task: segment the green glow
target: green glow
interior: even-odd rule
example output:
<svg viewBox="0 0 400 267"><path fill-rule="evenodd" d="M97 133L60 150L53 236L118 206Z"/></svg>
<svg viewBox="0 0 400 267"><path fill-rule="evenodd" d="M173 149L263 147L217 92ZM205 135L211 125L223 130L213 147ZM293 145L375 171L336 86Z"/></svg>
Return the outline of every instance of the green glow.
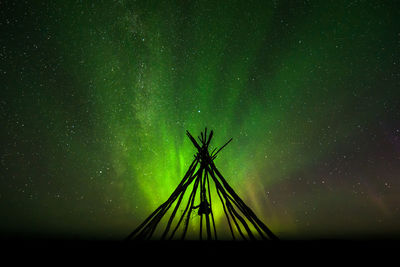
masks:
<svg viewBox="0 0 400 267"><path fill-rule="evenodd" d="M337 20L355 20L348 15L337 12L332 19L324 19L324 12L316 12L304 19L315 26L311 29L303 24L293 24L279 37L271 24L275 14L274 9L267 4L243 6L245 13L240 6L228 13L229 7L216 7L214 2L194 6L191 14L184 17L178 14L184 11L163 3L151 8L151 12L138 13L134 34L130 35L129 31L122 35L125 39L112 39L109 45L99 48L101 60L108 62L99 76L98 90L105 92L116 88L122 97L113 101L108 98L110 116L127 116L125 120L111 117L104 122L109 125L109 134L116 136L114 142L124 142L122 146L116 149L113 161L125 163L129 175L120 176L124 182L123 191L133 206L140 205L140 210L133 210L137 218L142 218L168 198L186 171L195 151L184 135L186 129L198 134L205 126L215 131L214 145L220 145L232 136L234 140L215 162L232 185L275 231L294 231L295 223L290 214L282 215L263 197L270 186L284 182L291 174L308 167L336 146L330 141L332 134L320 131L324 127L331 127L337 143L350 134L349 125L357 123L363 114L355 114L348 121L339 124L332 114L351 109L353 102L347 89L342 86L355 75L353 69L361 69L363 62L354 61L348 65L348 53L355 53L354 58L370 52L368 47L358 50L340 39L349 35L348 28L336 23ZM365 22L357 20L352 22L358 27L350 33L362 35L368 29ZM121 44L128 55L128 62L125 66L118 57ZM110 78L110 84L104 84L102 77L112 74L112 69L119 71ZM378 30L366 37L371 41L381 38ZM121 19L128 21L133 12L121 13ZM217 221L223 216L220 207L215 213ZM112 30L127 31L118 24L113 26ZM120 82L127 85L121 94L121 87L116 85ZM122 111L117 110L121 103L127 103ZM316 5L317 11L325 8ZM285 28L284 21L279 27Z"/></svg>
<svg viewBox="0 0 400 267"><path fill-rule="evenodd" d="M398 191L398 139L399 35L397 25L398 9L383 1L151 1L122 1L54 1L50 3L20 3L24 19L11 18L4 24L6 39L0 55L5 59L0 69L6 79L1 102L1 114L5 119L5 140L9 144L2 152L2 165L7 166L3 188L0 197L6 201L4 214L29 212L29 218L14 216L8 225L35 225L46 231L63 231L95 236L105 232L119 239L127 234L170 195L185 174L196 152L185 134L186 129L196 136L204 127L215 130L211 146L220 146L232 137L232 141L215 160L215 164L238 194L277 235L295 236L321 233L334 235L341 229L383 231L398 229ZM223 221L221 206L216 206L215 215L217 220ZM349 226L346 218L358 214ZM18 209L12 203L21 203Z"/></svg>

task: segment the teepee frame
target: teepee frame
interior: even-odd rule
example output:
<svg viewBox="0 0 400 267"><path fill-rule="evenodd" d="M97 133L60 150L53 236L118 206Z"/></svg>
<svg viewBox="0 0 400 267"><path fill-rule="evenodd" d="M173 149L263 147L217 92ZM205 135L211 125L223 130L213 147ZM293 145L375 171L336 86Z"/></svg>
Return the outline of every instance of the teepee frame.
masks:
<svg viewBox="0 0 400 267"><path fill-rule="evenodd" d="M161 240L181 239L185 239L192 212L197 209L200 219L199 238L203 240L203 222L205 225L206 240L218 240L217 233L212 206L212 202L210 190L210 179L214 182L215 188L225 214L233 240L241 239L248 240L257 240L262 239L279 240L272 232L241 199L227 182L215 165L214 160L222 149L232 141L232 138L216 151L216 147L210 154L208 150L210 142L213 136L213 130L207 137L207 127L198 137L199 144L195 139L187 130L186 134L198 151L188 170L179 184L168 199L144 220L126 239L145 240L152 239L154 233L161 220L170 208L176 203L165 228L161 236ZM178 221L173 225L173 223L183 199L185 193L191 183L194 183L186 205ZM198 191L199 193L200 204L195 205L195 199ZM177 230L180 229L181 235L177 238Z"/></svg>

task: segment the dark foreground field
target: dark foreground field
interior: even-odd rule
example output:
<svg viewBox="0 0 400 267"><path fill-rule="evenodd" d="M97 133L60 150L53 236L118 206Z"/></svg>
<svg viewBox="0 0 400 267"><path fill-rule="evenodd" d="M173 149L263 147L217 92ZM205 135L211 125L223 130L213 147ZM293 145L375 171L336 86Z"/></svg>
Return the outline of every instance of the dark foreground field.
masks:
<svg viewBox="0 0 400 267"><path fill-rule="evenodd" d="M397 264L400 257L399 242L395 240L370 240L366 241L332 240L260 242L236 242L218 241L214 242L188 241L163 241L139 242L105 241L71 241L52 239L21 239L15 240L10 239L2 241L0 256L1 261L10 260L14 263L31 263L35 262L46 263L54 266L67 263L77 265L85 263L103 263L136 266L141 266L159 264L189 265L206 264L256 264L262 266L274 263L307 263L323 266L328 264L365 263L377 262L381 264L393 261Z"/></svg>

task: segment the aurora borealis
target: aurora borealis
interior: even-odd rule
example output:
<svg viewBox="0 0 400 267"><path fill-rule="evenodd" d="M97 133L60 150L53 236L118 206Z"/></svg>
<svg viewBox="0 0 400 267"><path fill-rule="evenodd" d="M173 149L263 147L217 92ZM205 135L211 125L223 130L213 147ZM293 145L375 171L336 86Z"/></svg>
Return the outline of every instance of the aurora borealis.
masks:
<svg viewBox="0 0 400 267"><path fill-rule="evenodd" d="M131 232L142 220L171 194L191 163L195 149L185 134L186 129L196 135L206 127L214 130L212 146L221 146L232 136L233 140L220 154L214 162L233 188L269 227L281 238L334 238L384 236L397 236L400 232L400 51L400 13L395 1L119 1L32 1L28 3L3 1L0 5L1 22L0 57L1 96L0 103L1 129L0 230L2 235L52 235L72 238L121 239Z"/></svg>

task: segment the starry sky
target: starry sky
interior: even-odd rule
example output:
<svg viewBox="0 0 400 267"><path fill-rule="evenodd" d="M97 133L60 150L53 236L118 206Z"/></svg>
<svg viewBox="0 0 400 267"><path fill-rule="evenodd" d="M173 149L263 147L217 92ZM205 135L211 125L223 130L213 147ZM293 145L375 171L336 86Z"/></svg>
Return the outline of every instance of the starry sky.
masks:
<svg viewBox="0 0 400 267"><path fill-rule="evenodd" d="M0 6L0 116L1 120L0 173L0 236L53 236L67 238L120 239L126 236L159 205L167 199L188 169L196 150L184 133L187 129L195 136L206 127L214 130L213 147L220 146L232 137L233 141L218 155L215 164L233 188L275 234L283 239L368 237L375 236L398 237L400 233L400 14L395 1L351 1L347 0L301 1L122 1L1 1ZM216 210L216 218L222 217L221 210Z"/></svg>

